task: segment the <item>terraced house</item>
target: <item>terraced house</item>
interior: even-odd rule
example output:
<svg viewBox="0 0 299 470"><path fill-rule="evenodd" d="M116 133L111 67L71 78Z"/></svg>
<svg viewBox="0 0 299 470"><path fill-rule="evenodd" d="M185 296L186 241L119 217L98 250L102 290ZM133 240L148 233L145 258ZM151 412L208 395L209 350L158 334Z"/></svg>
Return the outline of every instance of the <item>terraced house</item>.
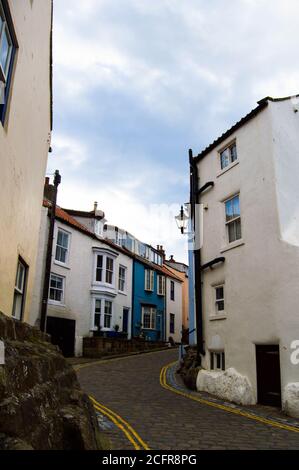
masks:
<svg viewBox="0 0 299 470"><path fill-rule="evenodd" d="M101 229L104 213L95 206L94 210L90 212L79 211L56 208L54 236L49 292L47 319L47 332L51 334L53 342L59 345L65 356L81 356L83 352L83 338L101 335L109 337L122 333L125 338L131 338L132 273L133 265L132 257L122 248L100 237ZM41 225L37 266L37 278L35 286L33 307L30 322L38 326L40 321L43 274L45 269L46 251L49 228L49 211L52 203L48 200L44 200Z"/></svg>
<svg viewBox="0 0 299 470"><path fill-rule="evenodd" d="M257 107L195 157L190 159L193 185L191 202L203 204L202 249L195 251L194 273L197 277L196 294L197 327L202 364L206 371L199 372L198 387L240 403L252 404L257 402L263 404L281 406L291 415L299 416L298 364L292 358L299 335L298 308L299 294L299 231L298 202L299 194L297 177L299 170L298 150L299 146L299 110L298 96L278 99L268 97L260 101ZM199 233L196 233L196 248L200 246ZM195 206L195 217L199 217L199 207Z"/></svg>
<svg viewBox="0 0 299 470"><path fill-rule="evenodd" d="M19 320L28 320L29 316L34 280L40 221L40 209L43 192L43 182L50 145L52 122L51 99L51 49L52 27L52 0L17 1L7 0L0 0L0 160L1 164L0 185L0 311Z"/></svg>

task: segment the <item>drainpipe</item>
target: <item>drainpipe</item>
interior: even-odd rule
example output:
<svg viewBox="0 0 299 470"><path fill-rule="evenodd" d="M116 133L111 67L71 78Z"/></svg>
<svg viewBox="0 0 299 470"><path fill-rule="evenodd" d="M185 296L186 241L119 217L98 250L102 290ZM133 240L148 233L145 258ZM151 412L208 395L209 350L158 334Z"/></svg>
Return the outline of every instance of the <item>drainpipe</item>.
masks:
<svg viewBox="0 0 299 470"><path fill-rule="evenodd" d="M131 318L131 341L134 337L134 315L135 293L135 288L134 284L135 280L135 261L133 258L132 269L132 299Z"/></svg>
<svg viewBox="0 0 299 470"><path fill-rule="evenodd" d="M201 356L205 354L203 332L203 315L202 292L201 262L201 249L194 249L194 265L195 287L195 307L196 327L197 349L197 364L201 366ZM193 229L195 235L196 223L196 218L200 215L196 213L196 205L200 203L199 190L199 178L197 165L194 159L192 150L189 150L190 176L190 194L191 216L192 229Z"/></svg>
<svg viewBox="0 0 299 470"><path fill-rule="evenodd" d="M61 182L61 177L58 170L56 169L54 179L54 189L50 213L50 224L49 229L47 250L44 279L42 301L41 305L40 326L40 330L44 332L46 331L46 323L48 300L50 279L53 245L54 232L55 220L55 216L57 201L57 197L58 187Z"/></svg>

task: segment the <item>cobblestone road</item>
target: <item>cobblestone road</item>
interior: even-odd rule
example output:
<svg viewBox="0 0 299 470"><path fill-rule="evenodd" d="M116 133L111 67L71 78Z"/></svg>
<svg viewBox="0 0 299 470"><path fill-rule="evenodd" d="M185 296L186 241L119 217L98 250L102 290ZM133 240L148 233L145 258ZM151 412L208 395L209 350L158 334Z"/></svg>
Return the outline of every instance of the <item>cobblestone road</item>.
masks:
<svg viewBox="0 0 299 470"><path fill-rule="evenodd" d="M133 427L152 450L189 450L212 449L299 449L299 433L283 430L195 402L187 398L175 394L161 387L159 377L161 368L167 364L177 359L177 350L172 350L124 358L90 366L78 371L79 380L84 390L102 404L114 411L128 422ZM110 439L114 449L132 449L132 445L118 428L106 421L105 432Z"/></svg>

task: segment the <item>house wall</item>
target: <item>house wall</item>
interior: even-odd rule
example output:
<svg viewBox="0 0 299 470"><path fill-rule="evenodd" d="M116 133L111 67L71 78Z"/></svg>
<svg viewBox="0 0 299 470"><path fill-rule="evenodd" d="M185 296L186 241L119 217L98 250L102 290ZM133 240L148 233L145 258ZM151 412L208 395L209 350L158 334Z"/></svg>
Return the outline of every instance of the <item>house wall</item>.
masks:
<svg viewBox="0 0 299 470"><path fill-rule="evenodd" d="M280 352L282 393L289 382L298 382L298 367L291 364L290 358L292 341L299 338L299 327L297 311L299 296L298 276L299 272L297 218L298 185L295 176L299 167L295 157L299 142L299 115L294 113L289 102L269 103L268 107L236 132L237 133L204 158L199 164L200 187L208 181L214 181L215 187L202 194L201 201L204 205L202 265L219 256L225 256L225 263L203 272L203 299L205 347L207 353L203 361L204 368L210 369L210 349L225 349L226 368L235 368L238 373L248 377L255 402L257 395L255 344L279 344ZM225 217L223 200L240 191L242 241L228 247L225 231ZM225 172L220 173L220 161L218 151L235 138L237 139L238 163ZM225 284L225 316L215 317L214 285Z"/></svg>
<svg viewBox="0 0 299 470"><path fill-rule="evenodd" d="M166 338L172 337L176 343L180 343L182 338L182 322L183 324L182 314L183 310L182 291L183 283L167 277L166 282L166 312L167 316L166 327L167 335L166 333ZM174 333L170 333L170 314L175 314L175 328ZM174 283L175 289L175 293L174 300L171 300L170 294L171 292L171 281L175 282ZM176 273L178 276L179 278L179 273Z"/></svg>
<svg viewBox="0 0 299 470"><path fill-rule="evenodd" d="M182 296L181 294L182 300L182 311L181 315L182 317L181 326L184 326L185 329L189 328L189 280L187 274L184 272L179 271L173 268L168 264L167 267L173 274L181 279L182 283L181 282Z"/></svg>
<svg viewBox="0 0 299 470"><path fill-rule="evenodd" d="M113 300L113 314L111 324L113 330L114 325L118 324L122 332L123 307L129 308L131 316L132 298L132 259L114 250L116 255L115 270L115 288L109 289L109 294L99 286L94 285L94 274L95 260L94 249L112 249L103 243L84 234L68 225L56 220L51 272L58 275L65 277L65 297L63 305L55 304L49 300L47 316L76 320L76 332L75 351L77 356L82 355L83 337L91 335L93 311L93 299L106 296L108 300ZM34 293L34 303L30 320L31 324L39 324L40 302L42 292L43 274L46 252L46 237L49 221L47 215L47 209L43 208L42 213L43 214L40 235L40 240L36 282ZM65 267L55 262L56 242L58 227L71 234L70 243L69 260ZM126 294L119 294L118 289L118 270L119 264L127 267L127 287ZM129 317L129 331L131 320Z"/></svg>
<svg viewBox="0 0 299 470"><path fill-rule="evenodd" d="M29 266L29 273L24 318L28 320L30 311L41 213L40 209L43 191L43 180L45 172L49 147L50 119L50 43L51 21L51 0L40 0L36 1L9 1L12 16L19 45L16 57L10 92L10 98L4 128L0 122L0 150L1 172L0 197L0 310L11 316L18 258L19 254Z"/></svg>
<svg viewBox="0 0 299 470"><path fill-rule="evenodd" d="M156 308L157 312L160 316L160 322L155 324L159 327L155 330L146 330L145 335L148 339L156 341L157 340L164 340L165 330L165 297L157 295L157 272L154 273L154 292L149 292L145 291L145 272L146 266L138 261L134 260L134 270L133 281L134 285L133 308L133 336L140 336L141 331L140 326L142 322L142 305L150 305Z"/></svg>

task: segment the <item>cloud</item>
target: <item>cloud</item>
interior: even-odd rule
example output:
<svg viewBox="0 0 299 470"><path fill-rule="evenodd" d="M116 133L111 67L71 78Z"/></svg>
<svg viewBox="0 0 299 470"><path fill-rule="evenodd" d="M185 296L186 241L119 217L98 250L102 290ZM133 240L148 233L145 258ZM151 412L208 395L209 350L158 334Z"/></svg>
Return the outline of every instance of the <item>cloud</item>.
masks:
<svg viewBox="0 0 299 470"><path fill-rule="evenodd" d="M55 4L54 41L54 150L49 166L64 170L61 197L83 208L83 200L89 208L95 198L101 200L105 211L113 213L114 223L121 225L124 213L134 233L142 233L161 245L159 228L163 222L147 225L150 204L179 204L188 200L188 147L198 152L254 107L257 100L268 95L280 96L298 93L299 74L297 60L299 1L233 0L225 2L218 0L191 0L184 2L177 0L87 0L83 2L64 0ZM170 237L169 247L176 255L177 244ZM120 201L125 201L120 210Z"/></svg>

